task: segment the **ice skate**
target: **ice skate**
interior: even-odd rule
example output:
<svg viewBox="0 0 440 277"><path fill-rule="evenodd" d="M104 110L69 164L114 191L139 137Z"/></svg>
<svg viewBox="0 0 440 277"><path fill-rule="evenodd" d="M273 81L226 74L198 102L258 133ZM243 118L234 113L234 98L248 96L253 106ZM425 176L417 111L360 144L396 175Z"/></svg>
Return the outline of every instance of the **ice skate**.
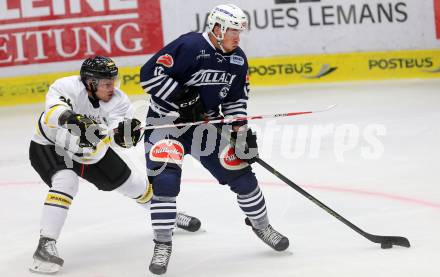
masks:
<svg viewBox="0 0 440 277"><path fill-rule="evenodd" d="M278 251L282 251L286 250L289 246L289 242L288 238L284 236L273 228L270 224L266 228L262 229L256 229L252 227L252 229L257 236L265 243L275 250ZM245 221L247 225L252 226L250 221L247 217Z"/></svg>
<svg viewBox="0 0 440 277"><path fill-rule="evenodd" d="M201 226L201 223L199 219L195 217L190 216L182 213L177 213L176 222L176 226L181 229L191 232L195 232L199 230Z"/></svg>
<svg viewBox="0 0 440 277"><path fill-rule="evenodd" d="M53 239L45 237L40 237L39 243L37 248L33 256L34 261L32 265L29 270L36 273L51 274L58 272L63 265L64 260L59 257L58 252L56 246L56 241Z"/></svg>
<svg viewBox="0 0 440 277"><path fill-rule="evenodd" d="M150 263L149 269L153 274L160 275L164 274L167 270L168 263L172 252L172 242L161 242L154 240L155 245L152 259Z"/></svg>

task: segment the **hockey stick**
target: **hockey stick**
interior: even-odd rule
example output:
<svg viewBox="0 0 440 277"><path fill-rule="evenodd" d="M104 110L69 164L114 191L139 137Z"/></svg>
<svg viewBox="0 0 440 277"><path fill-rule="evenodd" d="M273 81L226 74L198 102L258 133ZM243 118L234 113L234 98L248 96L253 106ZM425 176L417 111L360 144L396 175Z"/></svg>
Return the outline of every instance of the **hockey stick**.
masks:
<svg viewBox="0 0 440 277"><path fill-rule="evenodd" d="M308 114L322 112L327 111L335 107L337 105L331 105L324 109L320 110L308 111L294 112L274 114L267 115L247 116L229 117L216 119L208 120L193 122L170 124L159 125L140 127L144 130L154 129L171 128L178 127L193 126L206 124L229 123L243 121L272 118L287 117Z"/></svg>
<svg viewBox="0 0 440 277"><path fill-rule="evenodd" d="M346 225L364 237L371 241L376 243L380 243L382 249L392 248L393 245L396 245L406 247L410 247L410 243L408 239L404 237L396 236L384 236L374 235L366 232L361 229L339 214L303 189L293 182L276 170L271 166L261 159L262 158L257 157L255 161L264 168L287 184L289 186L323 209L327 212ZM225 137L221 129L217 127L217 132L225 139L229 139L234 146L235 142L234 138ZM247 225L250 225L250 222L248 218L246 218Z"/></svg>
<svg viewBox="0 0 440 277"><path fill-rule="evenodd" d="M406 247L410 247L410 243L408 239L404 237L396 236L386 236L374 235L366 232L361 229L333 210L290 180L260 158L256 158L256 162L264 168L280 179L292 188L320 207L340 221L364 237L371 241L375 243L380 243L382 249L392 248L393 245L396 245Z"/></svg>

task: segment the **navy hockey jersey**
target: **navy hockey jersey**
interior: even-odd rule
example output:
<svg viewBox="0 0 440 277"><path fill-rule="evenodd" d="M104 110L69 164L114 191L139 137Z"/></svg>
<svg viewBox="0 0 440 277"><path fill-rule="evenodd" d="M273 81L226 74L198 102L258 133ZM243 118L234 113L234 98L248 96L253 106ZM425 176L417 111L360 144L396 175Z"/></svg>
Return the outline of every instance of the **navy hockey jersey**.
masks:
<svg viewBox="0 0 440 277"><path fill-rule="evenodd" d="M151 94L150 109L160 116L166 116L179 108L172 101L182 95L186 88L197 87L207 116L213 118L220 116L247 116L248 80L247 74L248 68L247 58L240 47L230 53L226 54L216 49L209 39L207 33L199 33L191 32L181 36L167 45L142 66L140 73L141 85L145 92Z"/></svg>

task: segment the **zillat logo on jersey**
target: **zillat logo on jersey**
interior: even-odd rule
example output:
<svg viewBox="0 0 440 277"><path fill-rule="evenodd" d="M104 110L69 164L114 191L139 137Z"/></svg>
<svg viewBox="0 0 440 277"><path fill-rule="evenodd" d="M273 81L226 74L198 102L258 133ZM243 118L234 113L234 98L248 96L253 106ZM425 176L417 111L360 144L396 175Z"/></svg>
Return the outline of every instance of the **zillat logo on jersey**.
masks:
<svg viewBox="0 0 440 277"><path fill-rule="evenodd" d="M171 68L174 64L174 62L172 56L168 54L164 54L157 59L156 64L160 64L166 67Z"/></svg>
<svg viewBox="0 0 440 277"><path fill-rule="evenodd" d="M192 78L184 85L188 86L195 85L193 86L212 85L222 85L226 84L231 85L233 81L236 77L236 75L231 74L224 71L216 70L211 70L207 69L209 70L200 70L192 75Z"/></svg>

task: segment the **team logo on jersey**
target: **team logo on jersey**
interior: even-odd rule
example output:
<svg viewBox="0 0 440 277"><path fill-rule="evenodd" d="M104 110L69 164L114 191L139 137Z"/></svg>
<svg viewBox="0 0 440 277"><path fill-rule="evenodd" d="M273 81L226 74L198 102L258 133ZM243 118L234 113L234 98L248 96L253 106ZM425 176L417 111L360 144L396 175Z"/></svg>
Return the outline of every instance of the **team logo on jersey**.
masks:
<svg viewBox="0 0 440 277"><path fill-rule="evenodd" d="M227 85L223 87L219 92L219 97L221 98L225 98L227 95L229 91L230 87L231 86Z"/></svg>
<svg viewBox="0 0 440 277"><path fill-rule="evenodd" d="M227 146L220 154L220 162L223 167L230 170L239 170L249 166L249 164L241 160L235 155L235 151L233 147L231 146Z"/></svg>
<svg viewBox="0 0 440 277"><path fill-rule="evenodd" d="M230 59L230 63L233 64L239 65L242 66L244 65L244 58L240 56L236 55L231 55Z"/></svg>
<svg viewBox="0 0 440 277"><path fill-rule="evenodd" d="M164 54L157 59L156 64L160 64L166 67L170 68L174 65L174 61L172 56L168 54Z"/></svg>
<svg viewBox="0 0 440 277"><path fill-rule="evenodd" d="M222 55L220 53L216 52L215 55L216 59L217 57L217 62L222 63L224 61L226 61L226 58Z"/></svg>
<svg viewBox="0 0 440 277"><path fill-rule="evenodd" d="M164 139L155 143L150 151L149 156L150 160L160 162L182 164L184 155L184 149L183 145L179 142L175 140L168 139Z"/></svg>

